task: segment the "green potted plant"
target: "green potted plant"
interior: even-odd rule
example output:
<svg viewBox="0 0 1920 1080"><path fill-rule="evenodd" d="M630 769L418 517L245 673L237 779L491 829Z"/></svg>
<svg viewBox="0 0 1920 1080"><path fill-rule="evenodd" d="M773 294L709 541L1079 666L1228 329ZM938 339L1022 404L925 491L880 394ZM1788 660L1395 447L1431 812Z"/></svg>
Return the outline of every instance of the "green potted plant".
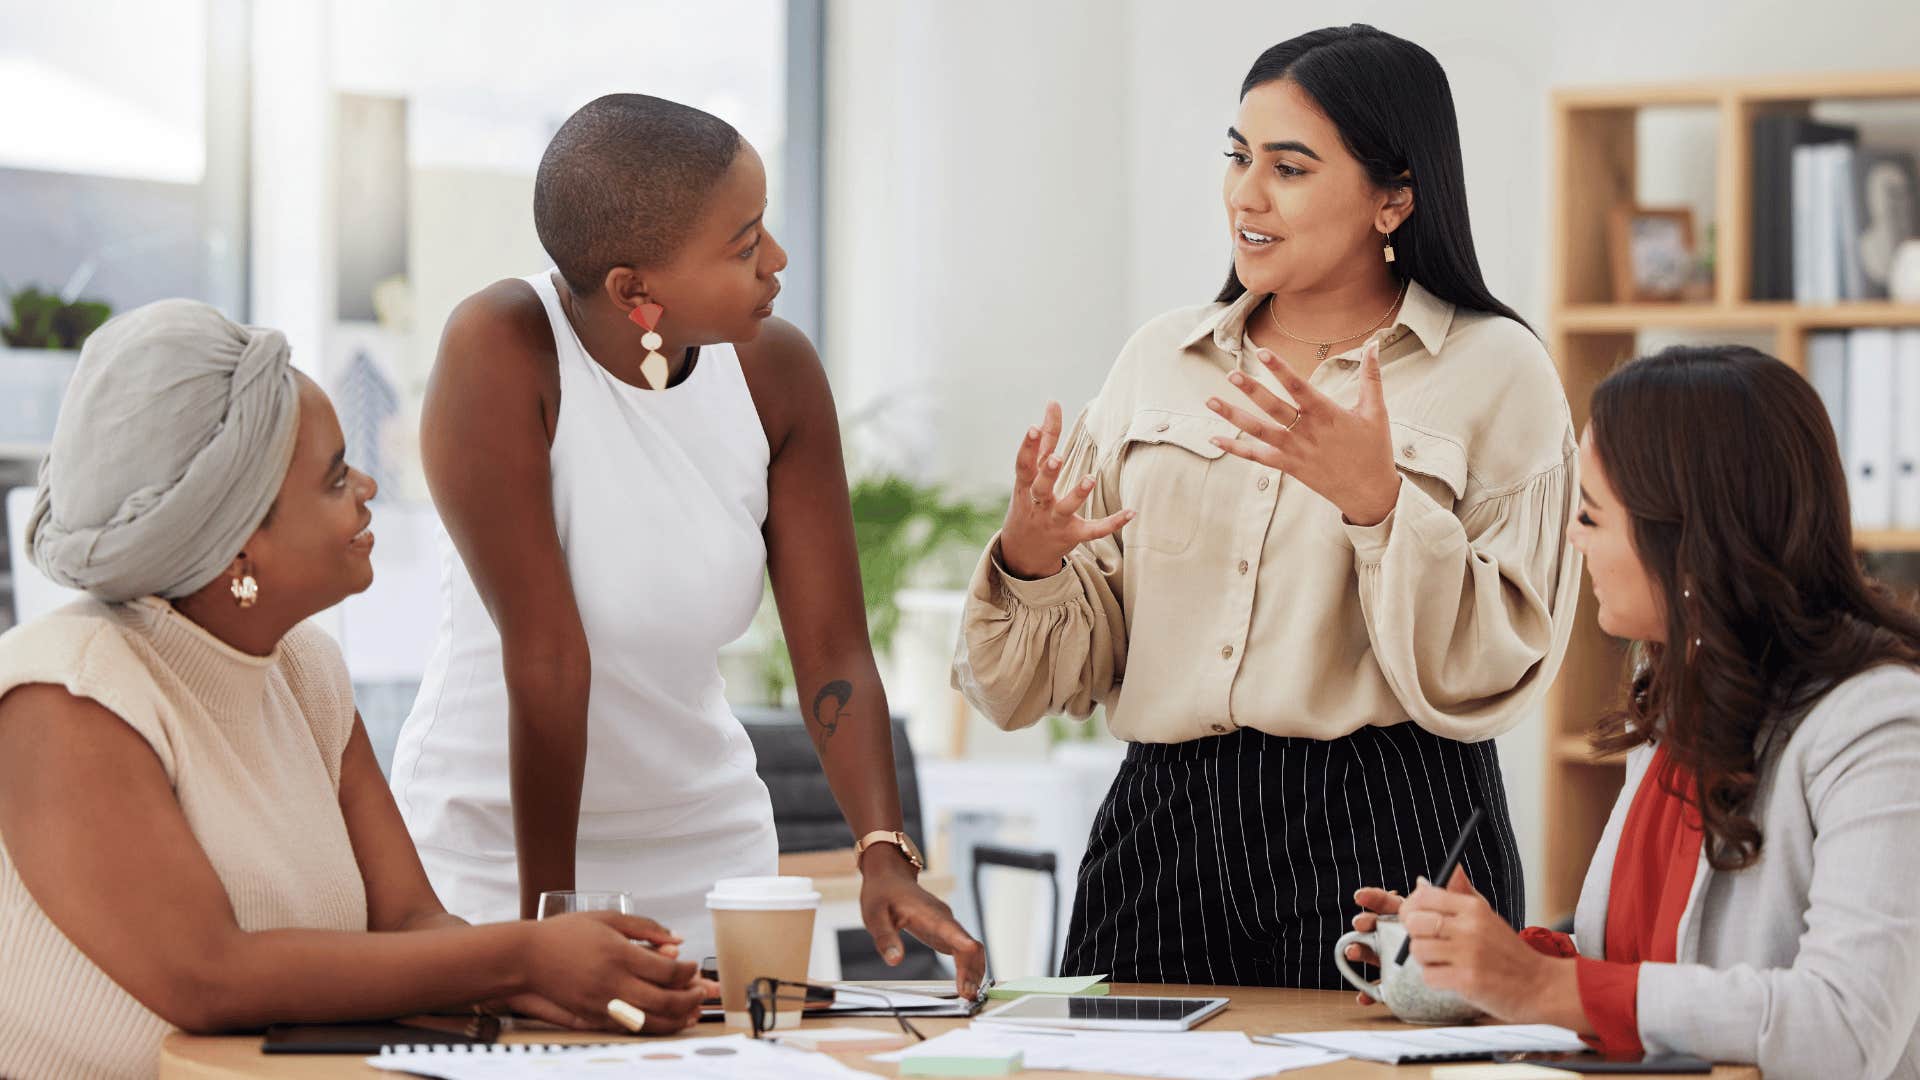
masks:
<svg viewBox="0 0 1920 1080"><path fill-rule="evenodd" d="M973 499L957 495L942 484L918 481L892 473L879 473L852 480L849 491L869 631L876 653L884 656L892 647L902 621L901 595L917 590L960 588L985 544L1003 519L1005 499ZM753 636L764 642L759 672L762 696L769 702L787 701L792 689L791 663L772 603L763 603Z"/></svg>
<svg viewBox="0 0 1920 1080"><path fill-rule="evenodd" d="M58 409L73 371L81 344L112 314L107 304L90 300L65 300L56 294L31 286L10 293L0 330L0 438L0 443L36 447L50 441Z"/></svg>

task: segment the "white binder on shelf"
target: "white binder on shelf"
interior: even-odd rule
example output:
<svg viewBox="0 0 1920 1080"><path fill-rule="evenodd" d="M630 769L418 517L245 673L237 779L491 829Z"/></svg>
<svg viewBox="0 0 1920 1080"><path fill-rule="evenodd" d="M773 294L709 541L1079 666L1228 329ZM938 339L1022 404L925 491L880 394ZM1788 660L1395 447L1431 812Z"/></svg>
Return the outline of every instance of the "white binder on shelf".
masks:
<svg viewBox="0 0 1920 1080"><path fill-rule="evenodd" d="M1844 330L1814 331L1809 337L1807 352L1807 376L1827 410L1843 459L1847 453L1848 439L1846 418L1847 398L1847 335Z"/></svg>
<svg viewBox="0 0 1920 1080"><path fill-rule="evenodd" d="M1893 477L1894 527L1905 530L1920 530L1920 328L1910 328L1897 331L1894 380L1895 385L1893 410L1894 444Z"/></svg>
<svg viewBox="0 0 1920 1080"><path fill-rule="evenodd" d="M1859 153L1857 147L1847 143L1829 144L1832 189L1831 200L1835 218L1834 241L1837 265L1836 299L1855 300L1864 298L1867 290L1863 266L1860 259L1859 235L1861 226L1855 195Z"/></svg>
<svg viewBox="0 0 1920 1080"><path fill-rule="evenodd" d="M1845 451L1854 526L1857 530L1884 530L1892 527L1894 507L1893 458L1895 439L1894 385L1896 334L1889 328L1863 328L1850 331L1848 339L1847 441Z"/></svg>
<svg viewBox="0 0 1920 1080"><path fill-rule="evenodd" d="M1844 150L1843 144L1824 144L1815 148L1817 162L1815 188L1816 210L1814 215L1815 301L1822 304L1835 303L1842 298L1842 280L1840 230L1840 196L1839 176L1841 169L1840 153Z"/></svg>
<svg viewBox="0 0 1920 1080"><path fill-rule="evenodd" d="M1818 260L1816 238L1818 234L1816 215L1818 205L1818 175L1822 166L1818 146L1807 145L1794 148L1791 159L1791 213L1793 296L1800 303L1818 302L1816 268Z"/></svg>

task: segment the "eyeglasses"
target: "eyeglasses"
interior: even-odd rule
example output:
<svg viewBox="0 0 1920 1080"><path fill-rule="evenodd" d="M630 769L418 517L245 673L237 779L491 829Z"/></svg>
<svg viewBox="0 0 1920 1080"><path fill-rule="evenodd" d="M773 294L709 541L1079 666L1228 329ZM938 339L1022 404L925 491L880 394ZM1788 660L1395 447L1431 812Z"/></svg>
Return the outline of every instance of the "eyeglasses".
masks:
<svg viewBox="0 0 1920 1080"><path fill-rule="evenodd" d="M753 1038L758 1039L767 1032L774 1030L781 1003L785 1002L789 1011L803 1013L809 1002L831 1004L839 994L867 995L878 1000L879 1006L889 1011L903 1031L919 1042L926 1038L884 994L853 987L834 987L762 977L749 982L747 992L749 1017Z"/></svg>

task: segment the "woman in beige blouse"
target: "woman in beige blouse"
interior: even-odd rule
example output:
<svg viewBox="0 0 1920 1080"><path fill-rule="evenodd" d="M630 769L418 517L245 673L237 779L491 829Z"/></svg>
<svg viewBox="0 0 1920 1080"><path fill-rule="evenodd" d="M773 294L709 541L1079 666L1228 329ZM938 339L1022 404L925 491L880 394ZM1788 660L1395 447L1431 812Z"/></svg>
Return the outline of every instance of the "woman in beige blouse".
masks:
<svg viewBox="0 0 1920 1080"><path fill-rule="evenodd" d="M205 304L173 299L110 320L87 341L60 416L29 530L35 562L55 579L92 597L0 635L0 1077L151 1076L167 1032L257 1029L271 1022L346 1020L500 1004L574 1027L636 1026L663 1033L692 1023L709 986L676 957L678 940L651 920L606 912L472 927L445 912L430 886L359 721L339 649L307 619L372 583L371 480L346 464L340 427L324 392L289 366L287 342L277 331L234 325Z"/></svg>
<svg viewBox="0 0 1920 1080"><path fill-rule="evenodd" d="M1423 48L1365 26L1314 31L1266 51L1249 72L1227 141L1224 199L1234 267L1215 303L1166 313L1138 331L1063 442L1057 404L1021 444L1009 516L973 578L954 682L981 711L1007 729L1104 705L1112 732L1132 745L1092 829L1062 969L1125 981L1340 987L1331 952L1363 883L1405 890L1436 867L1473 807L1489 815L1465 851L1466 868L1502 917L1517 925L1525 912L1521 869L1492 738L1518 724L1554 677L1574 612L1580 562L1563 538L1575 498L1573 433L1565 397L1539 340L1483 284L1469 231L1458 135L1444 71Z"/></svg>

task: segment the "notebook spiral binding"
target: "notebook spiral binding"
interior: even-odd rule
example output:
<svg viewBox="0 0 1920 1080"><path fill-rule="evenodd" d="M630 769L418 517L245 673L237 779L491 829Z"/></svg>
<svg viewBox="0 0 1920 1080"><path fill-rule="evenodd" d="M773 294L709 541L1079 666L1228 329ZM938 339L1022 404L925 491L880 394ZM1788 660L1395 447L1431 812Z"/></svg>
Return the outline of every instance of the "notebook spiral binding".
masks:
<svg viewBox="0 0 1920 1080"><path fill-rule="evenodd" d="M433 1044L390 1044L382 1047L379 1057L407 1054L446 1055L478 1054L533 1055L577 1050L617 1048L623 1044L611 1043L534 1043L515 1044L496 1043L455 1045Z"/></svg>

